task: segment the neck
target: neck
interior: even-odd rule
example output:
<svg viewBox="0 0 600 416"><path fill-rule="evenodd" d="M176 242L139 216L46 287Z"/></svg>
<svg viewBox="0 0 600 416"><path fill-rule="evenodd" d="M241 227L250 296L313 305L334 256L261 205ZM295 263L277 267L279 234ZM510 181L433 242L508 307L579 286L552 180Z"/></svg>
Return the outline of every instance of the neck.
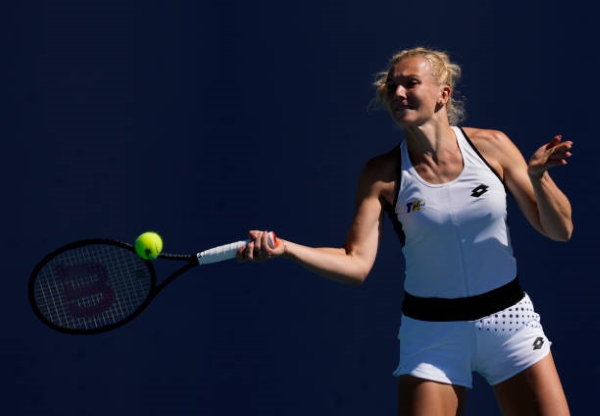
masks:
<svg viewBox="0 0 600 416"><path fill-rule="evenodd" d="M430 154L434 157L439 153L448 150L456 149L457 145L456 136L450 125L446 123L441 124L425 125L405 128L408 149L413 154Z"/></svg>

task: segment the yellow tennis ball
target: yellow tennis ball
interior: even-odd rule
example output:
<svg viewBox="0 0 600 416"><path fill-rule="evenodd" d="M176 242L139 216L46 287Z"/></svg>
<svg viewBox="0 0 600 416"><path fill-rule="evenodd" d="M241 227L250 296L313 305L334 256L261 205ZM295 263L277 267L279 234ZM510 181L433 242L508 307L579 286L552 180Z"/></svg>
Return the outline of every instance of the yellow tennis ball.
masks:
<svg viewBox="0 0 600 416"><path fill-rule="evenodd" d="M162 250L163 246L163 242L161 236L155 232L149 231L143 233L136 238L135 243L135 250L138 255L144 259L149 260L156 259Z"/></svg>

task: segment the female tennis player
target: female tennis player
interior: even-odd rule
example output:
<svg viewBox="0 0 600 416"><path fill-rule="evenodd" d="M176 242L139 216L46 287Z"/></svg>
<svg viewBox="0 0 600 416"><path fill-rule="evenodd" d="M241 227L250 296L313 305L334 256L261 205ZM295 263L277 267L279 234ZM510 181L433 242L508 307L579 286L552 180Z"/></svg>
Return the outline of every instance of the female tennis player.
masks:
<svg viewBox="0 0 600 416"><path fill-rule="evenodd" d="M506 415L569 415L569 408L550 349L550 345L530 298L520 287L507 224L507 192L511 194L523 214L535 229L552 240L565 241L570 239L573 228L570 203L549 175L549 168L566 164L573 144L557 135L537 150L527 163L513 142L501 131L458 126L464 117L463 104L452 95L461 70L445 52L422 48L415 48L395 53L388 68L376 78L376 100L402 128L403 138L397 147L366 162L358 183L355 212L344 246L340 248L315 248L282 239L276 249L269 246L267 232L250 230L251 242L239 250L237 259L259 261L280 256L290 259L323 276L350 284L362 284L374 264L385 214L390 215L401 244L406 263L405 291L399 335L400 353L399 363L394 373L398 379L398 415L461 415L465 405L466 389L472 388L472 372L480 373L493 387L501 412Z"/></svg>

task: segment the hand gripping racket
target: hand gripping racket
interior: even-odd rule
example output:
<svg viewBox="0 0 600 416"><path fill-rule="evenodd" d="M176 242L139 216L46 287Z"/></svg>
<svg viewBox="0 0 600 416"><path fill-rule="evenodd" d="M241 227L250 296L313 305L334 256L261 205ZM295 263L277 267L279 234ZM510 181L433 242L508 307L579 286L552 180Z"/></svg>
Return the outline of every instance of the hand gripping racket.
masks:
<svg viewBox="0 0 600 416"><path fill-rule="evenodd" d="M155 268L151 261L143 259L137 255L133 246L127 243L113 240L96 238L76 241L59 248L45 256L35 267L29 279L28 292L29 300L35 314L44 323L55 330L71 334L95 334L118 328L138 316L163 289L178 277L194 267L223 261L235 258L238 249L247 244L250 240L243 240L223 245L195 254L186 255L178 254L159 254L158 259L174 260L186 263L167 277L162 283L158 284ZM278 242L273 232L269 234L269 245L274 248Z"/></svg>

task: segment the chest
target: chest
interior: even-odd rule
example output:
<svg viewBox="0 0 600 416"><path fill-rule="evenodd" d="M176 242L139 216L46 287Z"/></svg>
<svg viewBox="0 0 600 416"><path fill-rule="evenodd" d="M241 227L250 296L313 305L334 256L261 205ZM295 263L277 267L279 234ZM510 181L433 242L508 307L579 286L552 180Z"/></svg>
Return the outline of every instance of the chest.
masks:
<svg viewBox="0 0 600 416"><path fill-rule="evenodd" d="M431 184L444 184L453 181L458 178L462 171L464 166L461 160L449 162L445 161L437 164L419 163L413 165L416 174L424 181Z"/></svg>
<svg viewBox="0 0 600 416"><path fill-rule="evenodd" d="M405 230L416 233L429 232L439 232L441 227L448 227L452 228L470 226L478 228L485 228L487 223L495 219L503 220L506 214L506 194L503 183L485 164L474 165L466 165L450 180L440 184L429 182L412 167L402 171L401 182L396 208L396 213Z"/></svg>

